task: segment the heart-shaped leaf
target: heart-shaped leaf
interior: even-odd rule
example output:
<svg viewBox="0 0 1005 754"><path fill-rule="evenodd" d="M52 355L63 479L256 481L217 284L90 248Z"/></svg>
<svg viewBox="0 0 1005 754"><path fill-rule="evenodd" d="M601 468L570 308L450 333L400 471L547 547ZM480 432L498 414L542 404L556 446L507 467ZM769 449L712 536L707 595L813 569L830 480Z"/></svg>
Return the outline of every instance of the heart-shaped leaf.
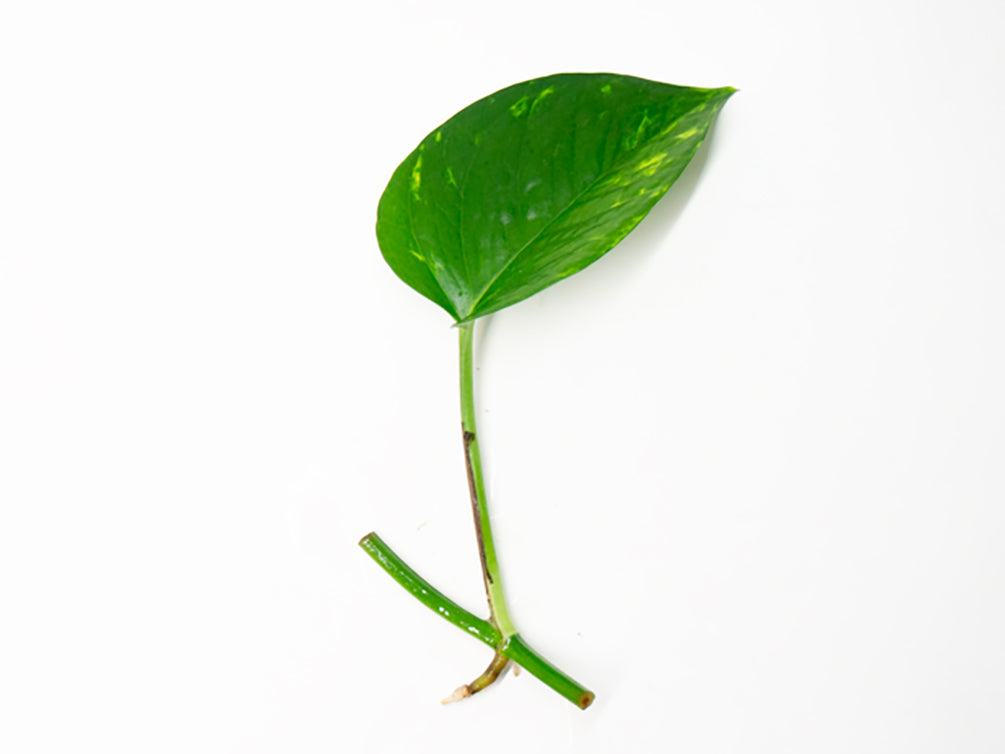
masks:
<svg viewBox="0 0 1005 754"><path fill-rule="evenodd" d="M735 90L681 87L615 74L561 74L513 85L472 104L427 136L396 170L382 196L378 207L377 237L385 260L404 282L446 310L458 322L469 321L518 302L589 265L611 249L637 225L683 171L698 149L721 106Z"/></svg>

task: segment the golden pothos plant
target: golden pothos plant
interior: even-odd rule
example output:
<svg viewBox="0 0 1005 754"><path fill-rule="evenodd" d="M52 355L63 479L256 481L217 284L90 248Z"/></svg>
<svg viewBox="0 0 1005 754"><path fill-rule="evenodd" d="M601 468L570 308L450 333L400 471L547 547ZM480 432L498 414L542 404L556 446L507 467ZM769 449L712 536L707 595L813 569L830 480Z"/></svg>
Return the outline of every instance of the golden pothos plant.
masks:
<svg viewBox="0 0 1005 754"><path fill-rule="evenodd" d="M495 650L490 666L472 682L462 685L446 701L453 701L478 692L496 680L512 660L582 709L591 705L595 694L536 654L518 632L508 613L488 509L475 416L473 381L473 321L521 301L588 266L613 248L639 223L679 177L704 140L722 106L735 90L729 87L710 89L676 86L624 75L571 73L549 76L509 86L468 106L426 136L394 172L378 204L377 239L385 261L404 282L445 310L455 322L459 336L462 439L475 529L489 611L488 619L479 618L450 600L410 568L373 532L359 542L378 564L426 606Z"/></svg>

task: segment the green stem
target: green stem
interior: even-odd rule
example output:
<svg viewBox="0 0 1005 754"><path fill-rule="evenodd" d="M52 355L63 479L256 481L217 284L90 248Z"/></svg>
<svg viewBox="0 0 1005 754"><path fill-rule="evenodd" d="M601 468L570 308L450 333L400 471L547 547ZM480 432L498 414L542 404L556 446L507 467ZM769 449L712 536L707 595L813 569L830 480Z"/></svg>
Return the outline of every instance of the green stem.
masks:
<svg viewBox="0 0 1005 754"><path fill-rule="evenodd" d="M538 654L528 645L523 640L519 634L515 634L507 639L498 651L539 679L561 695L582 709L586 709L594 701L595 695L576 681L569 677Z"/></svg>
<svg viewBox="0 0 1005 754"><path fill-rule="evenodd" d="M488 513L475 418L473 351L473 322L459 324L461 416L466 468L483 578L490 611L489 621L482 620L459 606L433 587L406 564L374 533L368 534L359 543L382 568L426 606L462 630L494 648L495 654L488 668L471 683L460 687L445 702L454 701L474 694L490 685L501 676L511 659L583 710L595 699L593 693L557 669L524 643L510 619L503 593L499 567Z"/></svg>
<svg viewBox="0 0 1005 754"><path fill-rule="evenodd" d="M495 648L496 653L488 669L476 680L464 687L466 693L459 694L457 699L475 693L492 683L504 669L507 661L512 660L567 699L584 710L593 702L594 694L541 657L516 633L504 638L490 623L478 618L445 596L414 571L374 532L365 536L359 544L383 569L427 607L468 634Z"/></svg>
<svg viewBox="0 0 1005 754"><path fill-rule="evenodd" d="M496 628L486 621L475 616L448 598L415 572L374 532L361 538L359 545L393 578L423 604L450 622L494 649L503 639Z"/></svg>
<svg viewBox="0 0 1005 754"><path fill-rule="evenodd" d="M504 596L501 578L489 516L477 434L474 395L473 344L474 322L467 322L459 325L460 383L462 430L469 488L484 583L490 611L490 619L502 634L504 639L516 634L516 629L510 618Z"/></svg>

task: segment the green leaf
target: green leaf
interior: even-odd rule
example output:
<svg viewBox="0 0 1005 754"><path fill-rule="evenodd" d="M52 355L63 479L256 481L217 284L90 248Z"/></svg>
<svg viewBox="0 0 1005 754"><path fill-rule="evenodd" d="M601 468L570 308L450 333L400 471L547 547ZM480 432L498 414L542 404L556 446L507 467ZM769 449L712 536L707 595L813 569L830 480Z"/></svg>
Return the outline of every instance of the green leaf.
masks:
<svg viewBox="0 0 1005 754"><path fill-rule="evenodd" d="M722 105L735 90L680 87L616 74L560 74L513 85L470 105L427 136L396 170L380 200L376 235L385 260L403 281L450 313L459 322L472 320L520 301L591 264L621 241L643 218L679 176L698 149Z"/></svg>

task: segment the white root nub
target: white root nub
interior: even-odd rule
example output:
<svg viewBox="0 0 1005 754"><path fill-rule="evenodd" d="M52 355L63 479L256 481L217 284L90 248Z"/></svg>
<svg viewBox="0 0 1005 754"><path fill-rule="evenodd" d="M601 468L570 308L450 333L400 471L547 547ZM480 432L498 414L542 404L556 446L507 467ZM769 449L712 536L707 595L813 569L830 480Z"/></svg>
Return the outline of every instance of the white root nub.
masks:
<svg viewBox="0 0 1005 754"><path fill-rule="evenodd" d="M452 694L441 701L441 704L448 704L458 702L472 695L468 685L462 685L455 690Z"/></svg>

